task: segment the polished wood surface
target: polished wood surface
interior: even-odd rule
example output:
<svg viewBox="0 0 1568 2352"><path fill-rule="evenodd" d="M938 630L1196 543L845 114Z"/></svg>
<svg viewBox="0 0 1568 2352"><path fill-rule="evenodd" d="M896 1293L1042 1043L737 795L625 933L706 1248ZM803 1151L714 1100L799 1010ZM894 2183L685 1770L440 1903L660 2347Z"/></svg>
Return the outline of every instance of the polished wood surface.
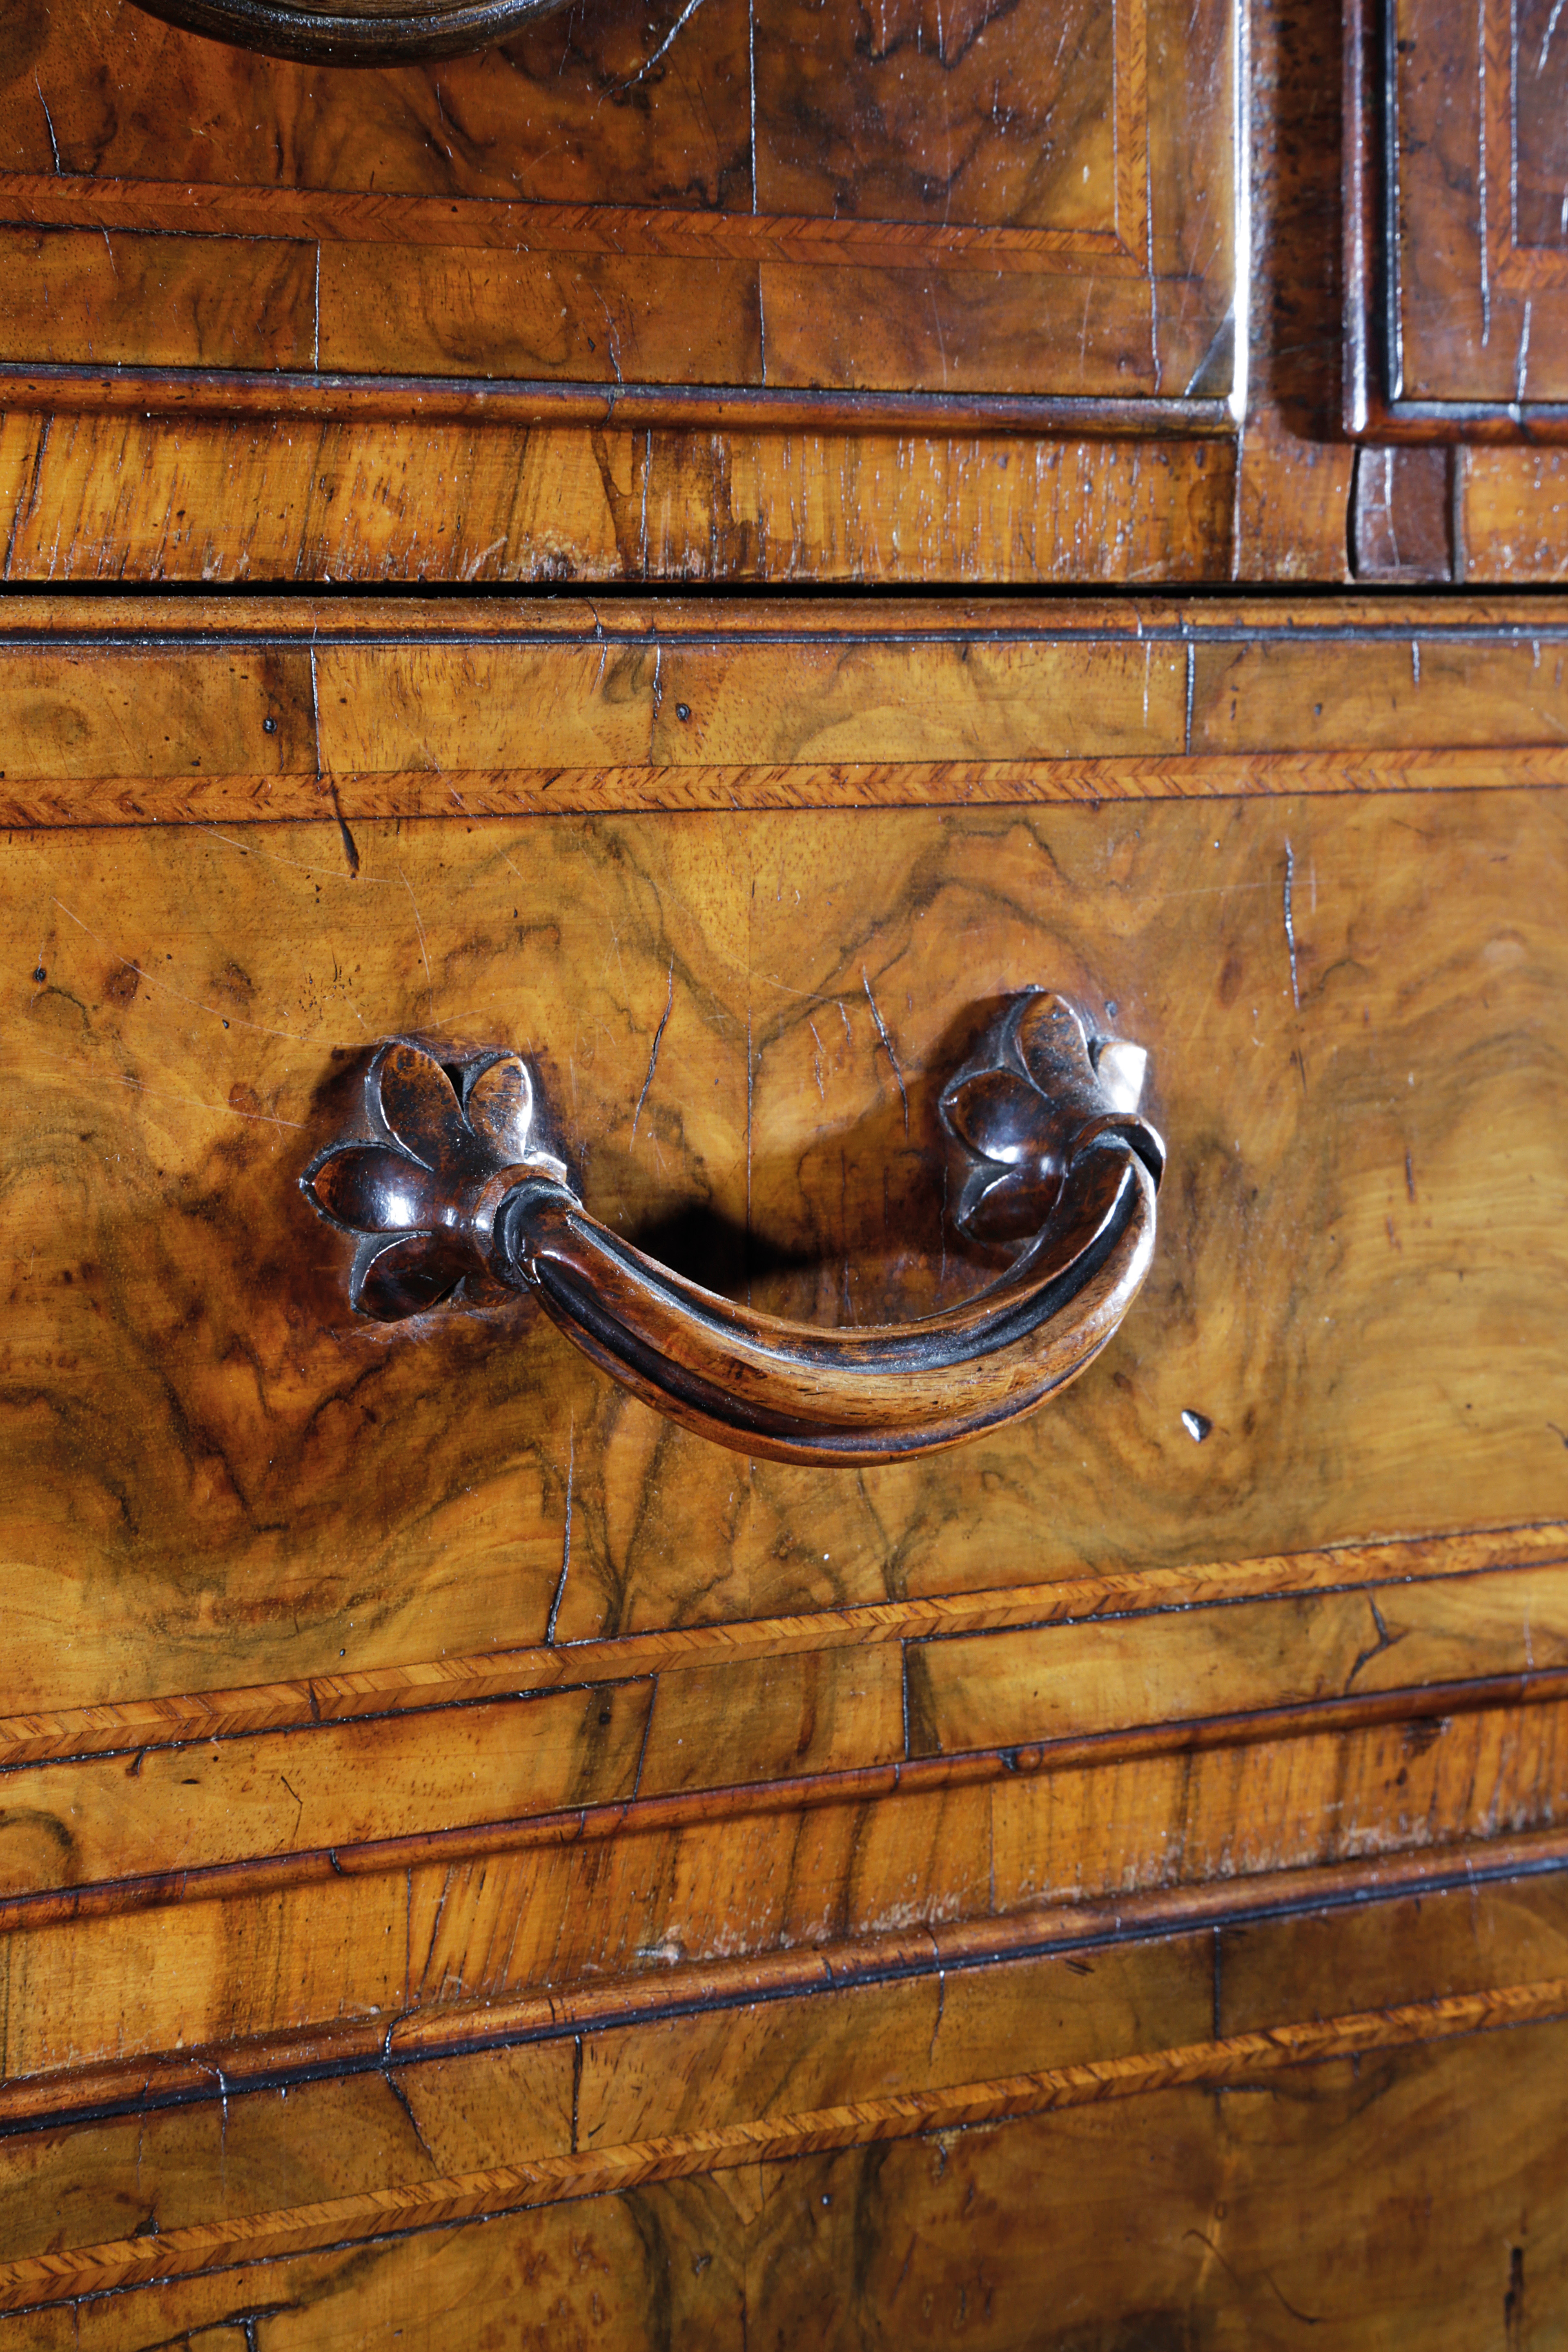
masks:
<svg viewBox="0 0 1568 2352"><path fill-rule="evenodd" d="M1535 442L1568 437L1568 215L1563 213L1568 51L1552 0L1524 0L1508 9L1480 0L1351 0L1346 13L1347 425L1371 438Z"/></svg>
<svg viewBox="0 0 1568 2352"><path fill-rule="evenodd" d="M67 22L43 0L27 0L9 41L18 62L0 119L12 217L34 218L4 276L8 362L300 373L315 380L316 414L335 414L331 380L374 375L906 393L1118 398L1226 394L1228 368L1203 369L1233 299L1231 31L1220 0L1177 7L1169 0L1028 0L1023 14L887 31L881 41L797 25L786 0L757 23L741 0L711 0L692 23L635 0L586 19L520 27L516 42L441 66L323 78L160 26L121 0L98 0ZM652 101L673 80L689 92L668 111Z"/></svg>
<svg viewBox="0 0 1568 2352"><path fill-rule="evenodd" d="M1103 1569L1111 1496L1120 1557L1151 1568L1562 1514L1556 1274L1555 891L1563 851L1551 722L1559 655L1484 613L1342 634L1213 621L1206 644L1127 627L1079 640L1081 607L1004 642L879 637L615 648L592 637L454 646L447 606L436 645L319 644L313 656L328 772L300 779L311 823L199 831L45 826L14 842L5 869L30 956L6 1044L12 1086L43 1119L20 1129L11 1509L22 1529L12 1712L260 1682L541 1641L562 1576L569 1479L579 1500L556 1630L571 1639L689 1620L781 1613ZM1033 984L1047 948L1064 985L1149 1045L1184 1217L1109 1361L1029 1435L841 1486L828 1474L734 1466L621 1405L532 1318L458 1318L415 1348L355 1327L342 1289L348 1252L315 1224L293 1179L340 1123L322 1089L379 1035L424 1027L523 1044L572 1128L594 1213L763 1307L828 1319L895 1320L967 1276L931 1217L942 1183L936 1099L974 1005ZM859 810L857 774L823 771L830 806L727 816L721 855L700 813L521 821L361 814L379 758L450 809L468 802L472 758L446 730L479 728L497 767L520 750L586 768L609 730L761 750L799 713L823 752L902 744L926 809ZM144 820L187 806L184 782L102 776L119 712L168 689L205 733L133 730L136 765L216 768L299 742L312 655L282 647L295 682L187 612L194 639L178 659L68 638L16 652L43 762L86 767L83 804ZM1149 798L1135 750L1143 718L1184 741L1190 665L1194 737L1249 785L1231 798ZM1030 806L968 809L973 756L994 747L1028 761ZM1447 791L1364 790L1429 730ZM1300 1241L1237 1293L1260 1198ZM1512 1372L1478 1384L1497 1329L1514 1332ZM452 1382L482 1380L484 1413L451 1423ZM1192 792L1197 750L1154 777L1159 793ZM687 1560L722 1543L694 1605ZM376 1527L374 1601L355 1554ZM854 856L853 899L825 880ZM79 789L56 773L57 821Z"/></svg>
<svg viewBox="0 0 1568 2352"><path fill-rule="evenodd" d="M444 580L604 578L1181 580L1227 575L1236 519L1235 215L1236 26L1226 5L1033 0L1026 10L828 32L819 11L753 19L741 0L564 15L450 64L333 75L258 58L160 26L124 0L25 1L0 52L0 317L8 398L0 435L7 578Z"/></svg>
<svg viewBox="0 0 1568 2352"><path fill-rule="evenodd" d="M1314 2307L1345 2342L1384 2342L1393 2314L1473 2323L1508 2288L1554 2306L1561 2259L1550 2175L1560 2148L1555 2055L1567 2004L1561 1864L1525 1879L1437 1883L1354 1913L1311 1911L1283 1881L1247 1923L1194 1922L1157 1941L1095 1921L1067 1948L975 1965L913 1948L877 1978L733 2000L661 2025L563 2020L528 2038L391 2055L354 2075L221 2091L5 2143L0 2194L0 2300L27 2315L0 2324L0 2342L145 2345L225 2324L325 2342L471 2322L498 2279L561 2341L594 2322L617 2343L664 2334L675 2306L705 2340L740 2343L753 2294L781 2345L807 2317L875 2342L974 2294L985 2342L1037 2343L1041 2220L1059 2198L1102 2268L1108 2232L1124 2245L1114 2296L1053 2249L1047 2276L1097 2316L1159 2294L1189 2318L1211 2311L1223 2342L1289 2341ZM1483 2159L1493 2098L1512 2119L1500 2252L1497 2208L1454 2186ZM1356 2252L1354 2292L1316 2231L1300 2231L1301 2184L1321 2174L1337 2231ZM903 2300L917 2242L933 2229L908 2310ZM1365 2165L1390 2184L1374 2206L1359 2193ZM556 2299L574 2269L587 2308ZM1433 2210L1455 2221L1434 2247ZM1430 2118L1452 2116L1439 2150Z"/></svg>
<svg viewBox="0 0 1568 2352"><path fill-rule="evenodd" d="M162 377L151 416L149 383L20 373L0 426L0 499L6 579L399 582L594 579L1173 583L1237 579L1345 581L1353 451L1339 439L1346 310L1339 257L1342 42L1339 12L1295 0L1251 19L1251 245L1247 417L1235 435L1217 403L1160 402L1173 438L1124 394L1042 436L1026 404L987 394L1002 432L932 425L934 394L855 394L854 419L829 425L816 393L769 393L797 404L781 427L735 406L742 392L694 385L639 422L637 383L529 391L525 421L508 421L505 386L489 386L479 421L447 404L433 379L345 393L335 422L291 415L300 375L268 376L252 411L231 373L216 390ZM180 111L159 113L156 44L179 38L149 24L106 58L111 12L90 19L100 63L79 73L84 14L21 16L1 63L11 129L12 213L56 234L83 224L74 187L90 190L90 235L110 294L122 235L133 273L152 226L166 244L224 205L339 203L395 151L413 159L395 180L405 240L423 181L437 163L459 201L491 206L504 246L507 205L542 202L540 169L579 210L629 200L647 219L674 187L698 224L733 204L748 169L745 110L721 110L720 93L749 87L749 68L706 0L644 82L633 21L569 17L568 55L521 47L529 104L507 113L502 98L519 77L484 60L485 110L443 130L447 69L346 77L355 105L316 136L331 83L284 118L240 104L234 75L299 73L188 41L217 81L223 137L202 136L201 79L176 79ZM1568 512L1550 451L1467 448L1455 453L1452 577L1479 583L1568 578ZM276 242L286 279L290 236L306 254L310 316L286 331L300 352L313 318L315 216L300 210ZM213 310L238 320L230 234ZM6 291L27 307L37 299L25 237ZM590 319L577 362L596 367L605 341ZM173 335L161 308L142 313L147 330ZM216 178L232 157L239 192Z"/></svg>
<svg viewBox="0 0 1568 2352"><path fill-rule="evenodd" d="M16 601L0 641L0 709L14 746L0 779L0 816L16 827L340 820L352 828L332 855L352 875L357 820L584 814L1119 803L1537 788L1568 782L1568 631L1562 607L1540 602L1078 600L1046 607L1005 600L710 604L696 601L317 598L125 601L110 609L89 598Z"/></svg>
<svg viewBox="0 0 1568 2352"><path fill-rule="evenodd" d="M1554 379L1563 38L1550 11L1029 0L1013 9L595 0L458 60L345 73L224 47L115 0L17 0L0 27L0 901L16 950L1 1033L8 1260L0 1325L0 2348L977 2343L1092 2352L1324 2345L1539 2352L1562 2332L1568 1652L1563 1003L1568 608L1530 590L1568 575ZM750 1332L774 1316L816 1351L967 1308L979 1279L946 1099L995 1015L1043 982L1150 1053L1146 1113L1172 1145L1149 1280L1097 1361L1038 1415L930 1458L831 1468L719 1448L605 1380L526 1295L494 1286L394 1324L352 1312L353 1238L317 1219L298 1181L360 1117L378 1038L489 1060L499 1134L530 1070L603 1266ZM1408 386L1379 383L1379 93L1394 102Z"/></svg>
<svg viewBox="0 0 1568 2352"><path fill-rule="evenodd" d="M0 1748L0 2295L19 2344L81 2326L137 2345L264 2309L290 2329L474 2325L486 2278L548 2274L584 2214L654 2251L612 2263L611 2341L643 2341L677 2269L761 2284L782 2341L805 2323L889 2330L929 2169L994 2147L994 2341L1021 2340L1039 2196L1036 2117L1092 2116L1106 2164L1136 2176L1245 2092L1300 2131L1217 2153L1278 2276L1283 2199L1373 2136L1496 2084L1546 2240L1553 2158L1507 2056L1568 2011L1556 1906L1568 1679L1558 971L1568 620L1551 604L769 605L251 602L30 604L0 644L11 822L0 882L28 958L5 1033L15 1237L5 1332L8 1697ZM941 1215L942 1096L985 1006L1030 984L1043 958L1099 1023L1147 1043L1174 1206L1142 1298L1098 1364L1043 1418L931 1461L845 1473L737 1458L609 1387L521 1299L376 1328L347 1309L347 1244L313 1219L296 1180L342 1127L377 1034L520 1044L570 1139L595 1216L728 1297L823 1325L900 1320L974 1281ZM1261 2303L1162 2221L1140 2231L1139 2280L1250 2341ZM800 2220L796 2185L826 2165L829 2197L887 2193L858 2273ZM1455 2232L1454 2308L1492 2279L1479 2238ZM1406 2147L1394 2173L1415 2217L1449 2192ZM1388 2106L1332 2089L1354 2065L1387 2084ZM1369 2233L1367 2311L1394 2293ZM938 2231L931 2294L963 2289Z"/></svg>

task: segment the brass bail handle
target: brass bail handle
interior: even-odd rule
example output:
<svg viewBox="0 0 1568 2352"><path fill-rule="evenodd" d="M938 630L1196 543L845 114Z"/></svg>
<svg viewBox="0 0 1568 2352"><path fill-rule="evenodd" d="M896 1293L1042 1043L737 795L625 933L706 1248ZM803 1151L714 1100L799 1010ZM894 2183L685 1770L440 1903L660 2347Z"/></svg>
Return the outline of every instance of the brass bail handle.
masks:
<svg viewBox="0 0 1568 2352"><path fill-rule="evenodd" d="M1153 1250L1164 1144L1139 1111L1147 1056L1126 1041L1097 1036L1066 998L1038 990L1014 998L942 1091L939 1110L958 1179L952 1223L975 1244L1017 1246L1007 1271L961 1306L901 1325L828 1328L786 1321L736 1304L668 1269L591 1216L546 1138L531 1067L519 1055L494 1048L447 1064L417 1038L393 1038L377 1048L364 1077L364 1129L320 1152L300 1181L318 1212L357 1241L348 1288L355 1310L387 1322L424 1315L479 1281L531 1292L557 1327L602 1369L664 1414L744 1453L798 1462L858 1465L904 1458L953 1444L1030 1411L1080 1373L1112 1337L1146 1276Z"/></svg>

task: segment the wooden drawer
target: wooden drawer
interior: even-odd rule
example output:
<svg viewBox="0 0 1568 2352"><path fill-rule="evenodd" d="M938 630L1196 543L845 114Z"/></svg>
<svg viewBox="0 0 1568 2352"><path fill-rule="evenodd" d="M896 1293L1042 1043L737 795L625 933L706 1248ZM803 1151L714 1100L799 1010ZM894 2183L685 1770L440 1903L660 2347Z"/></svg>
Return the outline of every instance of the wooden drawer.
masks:
<svg viewBox="0 0 1568 2352"><path fill-rule="evenodd" d="M664 415L681 388L707 393L691 408L803 415L801 394L911 396L1139 402L1131 424L1158 427L1157 403L1223 410L1233 354L1214 350L1234 304L1234 15L1224 0L1028 1L1005 14L974 6L944 24L916 5L882 19L714 0L691 12L623 5L527 26L472 56L358 74L267 58L153 22L129 0L96 0L70 16L25 0L10 37L4 123L10 212L37 266L9 272L8 362L35 367L231 375L236 404L289 414L355 413L350 384L395 386L381 413L407 414L419 383L445 388L444 413L472 411L477 385L526 386L522 414L556 383L597 423L625 396L636 422ZM97 404L132 405L130 384L98 384Z"/></svg>
<svg viewBox="0 0 1568 2352"><path fill-rule="evenodd" d="M789 0L597 1L470 56L358 72L278 61L166 26L128 0L12 0L0 69L0 495L8 500L6 577L400 583L618 578L1200 578L1227 572L1244 354L1237 332L1239 18L1233 0L1025 0L1020 6L826 12Z"/></svg>
<svg viewBox="0 0 1568 2352"><path fill-rule="evenodd" d="M991 2343L1037 2341L1039 2276L1017 2246L1078 2198L1129 2250L1127 2311L1204 2312L1253 2344L1350 2263L1336 2341L1378 2342L1431 2194L1420 2117L1462 2116L1478 2166L1496 2097L1551 2295L1559 2122L1546 2091L1564 2012L1561 1728L1568 1720L1562 994L1568 614L1552 605L712 606L56 603L14 614L0 656L6 758L0 886L18 957L5 1034L12 1269L4 1316L5 1701L0 1776L0 2342L147 2344L223 2326L266 2343L426 2339L494 2299L615 2342L775 2339L953 2333L980 2296ZM941 1456L855 1471L751 1460L672 1425L606 1380L521 1299L372 1325L347 1307L346 1250L298 1186L374 1040L406 1032L527 1051L598 1215L710 1282L809 1320L903 1319L976 1278L944 1212L938 1097L981 1008L1043 983L1145 1046L1171 1159L1152 1275L1105 1358L1046 1410ZM1469 2344L1510 2220L1482 2200L1457 2228L1423 2342ZM1349 2179L1394 2147L1404 2222L1330 2201L1282 2268L1306 2179Z"/></svg>

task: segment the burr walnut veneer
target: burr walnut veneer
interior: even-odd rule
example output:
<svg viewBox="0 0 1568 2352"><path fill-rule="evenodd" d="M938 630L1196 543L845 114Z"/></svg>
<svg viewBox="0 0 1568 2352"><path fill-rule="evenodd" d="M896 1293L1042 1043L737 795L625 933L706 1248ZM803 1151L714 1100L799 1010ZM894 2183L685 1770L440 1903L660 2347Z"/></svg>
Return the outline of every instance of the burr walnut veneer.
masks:
<svg viewBox="0 0 1568 2352"><path fill-rule="evenodd" d="M1205 1L586 0L471 51L360 68L224 44L123 0L12 0L0 17L0 2352L976 2346L1025 2352L1548 2352L1568 2311L1568 537L1560 467L1563 26L1548 8Z"/></svg>
<svg viewBox="0 0 1568 2352"><path fill-rule="evenodd" d="M5 2064L0 2096L0 2341L151 2343L213 2326L328 2342L479 2324L702 2343L916 2325L943 2341L984 2279L993 2342L1035 2342L1038 2228L1138 2233L1118 2287L1067 2263L1048 2275L1099 2313L1161 2307L1263 2341L1278 2294L1370 2343L1419 2277L1424 2341L1457 2343L1502 2300L1514 2237L1555 2294L1556 2049L1568 2000L1558 1732L1567 1703L1563 1028L1568 616L1558 605L341 605L315 603L30 604L0 643L12 1003L5 1034L12 1276L4 1311L7 1673L0 1828ZM904 1323L984 1280L942 1204L944 1088L987 1022L1047 972L1098 1026L1149 1041L1149 1105L1172 1146L1149 1281L1106 1353L1066 1395L946 1454L851 1471L748 1458L653 1414L504 1290L387 1325L349 1307L350 1243L315 1217L298 1179L353 1119L374 1041L413 1033L438 1056L510 1041L527 1055L594 1217L688 1277L800 1322ZM1321 2176L1321 2226L1285 2218ZM1426 2203L1457 2218L1434 2263Z"/></svg>

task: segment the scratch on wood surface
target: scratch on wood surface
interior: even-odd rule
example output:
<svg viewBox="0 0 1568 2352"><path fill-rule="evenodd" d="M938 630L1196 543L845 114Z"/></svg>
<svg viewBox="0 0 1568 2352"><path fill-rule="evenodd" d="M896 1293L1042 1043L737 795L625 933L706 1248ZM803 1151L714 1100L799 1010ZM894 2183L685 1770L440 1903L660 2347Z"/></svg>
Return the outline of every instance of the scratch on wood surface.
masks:
<svg viewBox="0 0 1568 2352"><path fill-rule="evenodd" d="M54 172L58 175L63 175L63 164L49 108L42 91L39 78L36 71L35 76L35 85L44 114L53 158Z"/></svg>
<svg viewBox="0 0 1568 2352"><path fill-rule="evenodd" d="M935 286L928 287L928 297L933 326L935 330L942 366L943 389L947 388L949 381L949 365ZM1087 302L1086 299L1086 333L1087 330Z"/></svg>
<svg viewBox="0 0 1568 2352"><path fill-rule="evenodd" d="M686 4L668 34L639 68L626 80L618 85L613 93L614 97L620 97L642 81L658 65L701 4L701 0L686 0Z"/></svg>
<svg viewBox="0 0 1568 2352"><path fill-rule="evenodd" d="M573 1522L573 1498L574 1476L574 1415L569 1415L569 1445L566 1478L562 1564L547 1622L545 1640L547 1645L553 1644L559 1615L566 1587L570 1565Z"/></svg>
<svg viewBox="0 0 1568 2352"><path fill-rule="evenodd" d="M748 1005L746 1031L746 1173L745 1194L745 1258L747 1280L747 1304L751 1305L752 1294L751 1271L751 1246L752 1225L752 1157L754 1095L754 1072L752 1015Z"/></svg>
<svg viewBox="0 0 1568 2352"><path fill-rule="evenodd" d="M502 551L507 545L507 539L504 533L470 557L463 568L462 576L466 583L473 581L491 558Z"/></svg>
<svg viewBox="0 0 1568 2352"><path fill-rule="evenodd" d="M426 2139L412 2105L389 2063L384 2063L382 2071L384 2080L407 2117L421 2152L433 2169L438 2172L440 2168L436 2157Z"/></svg>
<svg viewBox="0 0 1568 2352"><path fill-rule="evenodd" d="M19 498L12 518L5 558L5 577L10 577L17 534L24 520L30 520L37 509L40 493L43 468L53 423L52 415L43 421L35 450L29 479L26 489Z"/></svg>
<svg viewBox="0 0 1568 2352"><path fill-rule="evenodd" d="M1153 205L1146 193L1144 205L1145 215L1146 270L1150 292L1150 335L1152 389L1157 396L1162 390L1159 349L1159 280L1155 266L1153 234ZM1150 128L1151 114L1146 112L1144 122L1144 168L1146 191L1155 184L1150 152L1152 135ZM1113 94L1113 111L1119 112Z"/></svg>
<svg viewBox="0 0 1568 2352"><path fill-rule="evenodd" d="M1292 900L1295 864L1292 845L1288 838L1285 845L1285 868L1283 887L1283 921L1289 957L1291 991L1294 1009L1299 1013L1300 1009L1297 945L1294 929Z"/></svg>
<svg viewBox="0 0 1568 2352"><path fill-rule="evenodd" d="M657 1671L650 1678L650 1687L647 1706L644 1718L641 1741L635 1770L631 1801L636 1801L640 1791L641 1776L644 1769L651 1729L658 1705L659 1676Z"/></svg>
<svg viewBox="0 0 1568 2352"><path fill-rule="evenodd" d="M198 828L207 838L237 851L241 856L255 856L279 866L341 884L344 877L341 869L334 867L328 868L281 856L262 846L256 841L241 841L209 824ZM372 876L365 878L368 884L382 887L397 887L390 876Z"/></svg>
<svg viewBox="0 0 1568 2352"><path fill-rule="evenodd" d="M631 1140L635 1143L638 1120L655 1076L660 1045L672 1011L673 994L674 956L669 964L667 1002L654 1034L647 1069L634 1113L631 1130Z"/></svg>
<svg viewBox="0 0 1568 2352"><path fill-rule="evenodd" d="M316 653L313 644L310 652L310 670L314 746L318 783L327 787L342 838L351 878L357 878L360 871L360 855L342 806L336 779L326 772L323 762Z"/></svg>
<svg viewBox="0 0 1568 2352"><path fill-rule="evenodd" d="M863 985L880 1042L888 1056L898 1088L902 1108L904 1131L907 1138L910 1130L909 1106L907 1092L900 1067L889 1033L872 990L867 969L864 965L862 971Z"/></svg>
<svg viewBox="0 0 1568 2352"><path fill-rule="evenodd" d="M428 955L425 929L413 888L400 866L398 869L399 878L407 892L416 929L421 955L425 967L432 1013L435 1007L435 994L433 974Z"/></svg>
<svg viewBox="0 0 1568 2352"><path fill-rule="evenodd" d="M274 1114L242 1108L231 1101L216 1102L174 1093L149 1086L145 1081L125 1074L99 1069L95 1074L96 1082L117 1085L143 1094L148 1099L184 1108L191 1108L218 1115L226 1115L303 1133L309 1122L291 1120ZM80 1066L65 1055L45 1055L41 1057L68 1067Z"/></svg>
<svg viewBox="0 0 1568 2352"><path fill-rule="evenodd" d="M748 48L752 210L754 216L759 212L759 196L757 158L757 96L755 43L755 0L748 0Z"/></svg>
<svg viewBox="0 0 1568 2352"><path fill-rule="evenodd" d="M621 363L618 331L614 316L603 293L597 287L590 289L603 313L605 322L608 353L617 385L624 386L625 379Z"/></svg>
<svg viewBox="0 0 1568 2352"><path fill-rule="evenodd" d="M1478 76L1480 100L1478 126L1478 165L1477 186L1479 217L1479 243L1483 350L1489 342L1491 314L1490 254L1487 138L1488 101L1487 79L1488 34L1486 0L1481 0L1478 11Z"/></svg>
<svg viewBox="0 0 1568 2352"><path fill-rule="evenodd" d="M237 1027L300 1043L297 1033L247 1019L238 1014L224 1015L218 1009L178 989L114 949L56 896L51 903L124 970L135 974L139 982L221 1022L223 1028Z"/></svg>

